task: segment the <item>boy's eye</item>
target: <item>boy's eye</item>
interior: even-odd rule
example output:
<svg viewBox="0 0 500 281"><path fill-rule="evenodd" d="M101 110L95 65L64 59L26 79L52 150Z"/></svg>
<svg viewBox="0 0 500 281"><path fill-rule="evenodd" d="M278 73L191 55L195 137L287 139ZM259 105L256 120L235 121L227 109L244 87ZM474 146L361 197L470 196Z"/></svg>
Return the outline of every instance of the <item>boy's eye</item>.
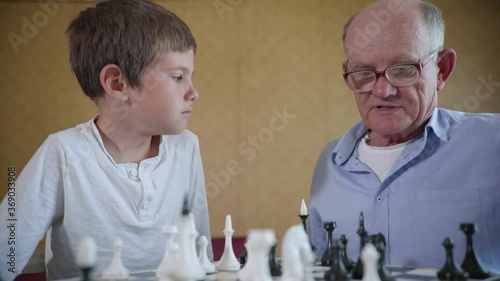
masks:
<svg viewBox="0 0 500 281"><path fill-rule="evenodd" d="M176 76L172 76L172 79L177 82L179 82L183 79L182 75L174 75Z"/></svg>

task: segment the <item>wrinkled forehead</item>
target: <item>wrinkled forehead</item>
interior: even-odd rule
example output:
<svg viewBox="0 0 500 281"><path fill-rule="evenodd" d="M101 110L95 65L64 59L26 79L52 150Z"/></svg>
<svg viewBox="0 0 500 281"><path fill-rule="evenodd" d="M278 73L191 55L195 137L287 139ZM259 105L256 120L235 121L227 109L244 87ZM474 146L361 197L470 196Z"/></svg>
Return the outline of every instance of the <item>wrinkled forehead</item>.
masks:
<svg viewBox="0 0 500 281"><path fill-rule="evenodd" d="M370 7L359 13L350 25L346 33L344 45L346 55L349 62L357 62L359 61L369 63L370 59L379 61L384 59L391 60L395 57L402 57L400 56L420 58L430 51L431 45L430 34L422 19L419 9L401 6L399 10L384 8L383 4L374 7Z"/></svg>

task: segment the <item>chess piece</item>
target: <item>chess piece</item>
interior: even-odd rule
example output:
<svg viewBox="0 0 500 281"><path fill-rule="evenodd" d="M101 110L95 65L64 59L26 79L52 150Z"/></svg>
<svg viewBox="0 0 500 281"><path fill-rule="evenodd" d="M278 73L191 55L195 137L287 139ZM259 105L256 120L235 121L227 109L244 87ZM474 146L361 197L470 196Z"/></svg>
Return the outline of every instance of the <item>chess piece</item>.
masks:
<svg viewBox="0 0 500 281"><path fill-rule="evenodd" d="M483 269L481 262L476 255L473 247L472 236L475 232L476 228L475 224L471 223L460 223L460 228L466 236L466 253L461 266L463 270L469 273L469 278L479 279L483 279L487 278L491 276L491 274Z"/></svg>
<svg viewBox="0 0 500 281"><path fill-rule="evenodd" d="M366 243L366 241L368 234L364 226L364 216L362 211L360 214L359 223L359 227L357 231L358 236L359 234L360 240L360 254L363 249ZM364 270L363 264L361 258L361 253L355 265L353 270L353 274L352 278L355 279L362 279L363 277L363 268Z"/></svg>
<svg viewBox="0 0 500 281"><path fill-rule="evenodd" d="M271 248L276 242L274 231L269 229L255 229L249 231L248 240L245 244L245 246L248 252L248 260L244 267L239 271L238 276L240 281L272 281L272 279L269 264L269 255Z"/></svg>
<svg viewBox="0 0 500 281"><path fill-rule="evenodd" d="M332 255L331 260L332 262L330 271L326 272L325 275L325 279L328 280L351 280L351 274L346 268L343 262L343 260L341 256L341 248L338 240L334 240L332 246Z"/></svg>
<svg viewBox="0 0 500 281"><path fill-rule="evenodd" d="M179 224L179 247L177 252L175 265L171 273L171 279L176 280L200 280L204 279L206 275L205 271L202 267L196 254L196 240L198 233L195 227L193 215L188 208L187 200L185 200Z"/></svg>
<svg viewBox="0 0 500 281"><path fill-rule="evenodd" d="M341 246L342 244L341 251L341 257L344 265L347 270L350 271L354 268L354 263L348 256L347 252L347 248L348 240L344 234L342 234L340 238Z"/></svg>
<svg viewBox="0 0 500 281"><path fill-rule="evenodd" d="M120 239L116 239L113 246L113 256L111 264L103 271L102 276L104 279L109 280L123 280L128 278L129 276L129 272L124 266L122 263L121 258L121 254L122 242Z"/></svg>
<svg viewBox="0 0 500 281"><path fill-rule="evenodd" d="M314 281L313 273L313 269L315 258L309 243L308 235L299 223L290 227L286 232L283 239L282 248L282 259L283 263L282 270L282 281Z"/></svg>
<svg viewBox="0 0 500 281"><path fill-rule="evenodd" d="M198 257L201 265L207 274L212 274L216 272L215 267L211 261L209 259L207 253L208 240L205 236L201 236L198 241L199 249L199 255Z"/></svg>
<svg viewBox="0 0 500 281"><path fill-rule="evenodd" d="M277 259L276 254L276 249L277 243L275 243L271 248L269 258L269 264L272 277L273 276L281 276L281 266Z"/></svg>
<svg viewBox="0 0 500 281"><path fill-rule="evenodd" d="M300 211L300 215L299 216L301 219L304 230L307 233L306 221L309 216L308 214L306 205L304 199L302 199ZM312 251L315 251L316 249L309 237L308 238Z"/></svg>
<svg viewBox="0 0 500 281"><path fill-rule="evenodd" d="M174 237L178 233L178 229L176 225L166 225L162 228L162 232L166 239L165 249L165 253L163 258L159 266L156 271L156 277L160 280L169 278L175 263L176 253L176 249L178 249L178 245L175 244Z"/></svg>
<svg viewBox="0 0 500 281"><path fill-rule="evenodd" d="M234 232L232 228L231 215L226 216L225 228L223 232L225 236L225 245L223 254L216 268L220 271L238 271L240 268L240 264L235 255L233 249L232 240L232 236Z"/></svg>
<svg viewBox="0 0 500 281"><path fill-rule="evenodd" d="M441 280L466 280L468 276L468 273L463 271L461 267L456 264L453 259L453 253L452 251L454 246L450 239L447 236L442 243L446 251L446 260L444 265L441 270L437 271L437 277Z"/></svg>
<svg viewBox="0 0 500 281"><path fill-rule="evenodd" d="M378 264L377 268L380 280L383 281L395 281L395 278L391 276L390 272L387 268L385 264L385 255L386 243L384 235L382 233L378 233L380 234L372 235L370 239L377 250L379 254Z"/></svg>
<svg viewBox="0 0 500 281"><path fill-rule="evenodd" d="M90 275L92 270L95 266L96 260L96 253L97 253L95 241L90 237L84 237L79 241L79 246L77 251L76 260L77 265L79 266L82 272L83 276L83 281L90 281L91 279Z"/></svg>
<svg viewBox="0 0 500 281"><path fill-rule="evenodd" d="M240 261L241 266L245 265L247 260L247 253L246 248L242 253L239 258L239 263Z"/></svg>
<svg viewBox="0 0 500 281"><path fill-rule="evenodd" d="M379 276L378 269L378 261L380 257L379 253L373 244L367 243L363 248L360 255L363 265L363 274L362 281L381 281Z"/></svg>
<svg viewBox="0 0 500 281"><path fill-rule="evenodd" d="M321 259L321 265L324 266L331 266L332 264L331 258L332 256L332 234L334 230L336 227L336 222L324 222L324 227L327 232L328 242L327 241L327 246L323 255Z"/></svg>

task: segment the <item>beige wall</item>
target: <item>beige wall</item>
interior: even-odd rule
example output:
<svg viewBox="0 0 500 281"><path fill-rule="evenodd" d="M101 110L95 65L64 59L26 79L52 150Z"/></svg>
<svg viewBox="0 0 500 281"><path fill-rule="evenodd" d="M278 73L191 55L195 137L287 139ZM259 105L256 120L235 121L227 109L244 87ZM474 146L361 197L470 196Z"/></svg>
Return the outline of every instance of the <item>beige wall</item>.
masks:
<svg viewBox="0 0 500 281"><path fill-rule="evenodd" d="M311 177L317 156L328 141L339 136L359 119L352 97L341 76L341 27L349 16L371 1L329 0L173 0L159 2L177 13L190 25L199 45L196 61L195 83L202 97L196 102L190 129L199 136L205 168L213 237L222 235L225 214L232 214L236 235L243 236L249 228L274 228L279 240L290 225L297 223L301 197L308 201ZM5 196L7 167L14 166L20 171L49 134L88 120L96 113L95 107L81 92L69 67L65 29L71 19L88 4L60 4L54 14L44 16L42 7L35 3L0 3L0 74L0 91L2 98L0 109L2 136L0 140L0 197ZM457 69L440 96L440 106L448 108L457 108L477 112L500 112L500 87L484 88L474 94L482 79L500 81L499 1L440 0L435 2L443 9L448 28L446 47L454 47L458 54ZM39 26L15 52L7 36L10 32L23 36L23 18L33 21L34 16ZM282 126L280 122L274 123L276 113L285 110L295 116ZM228 183L218 182L211 175L228 173ZM247 142L259 135L265 142L259 141L258 150ZM226 4L227 10L218 10L214 4Z"/></svg>

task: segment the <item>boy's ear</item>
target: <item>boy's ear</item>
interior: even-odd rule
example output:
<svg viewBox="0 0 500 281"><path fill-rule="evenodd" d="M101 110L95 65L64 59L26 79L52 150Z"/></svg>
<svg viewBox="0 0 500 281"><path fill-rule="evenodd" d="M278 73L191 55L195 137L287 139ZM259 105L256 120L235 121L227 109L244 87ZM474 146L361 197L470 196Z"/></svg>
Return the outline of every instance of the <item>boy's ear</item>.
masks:
<svg viewBox="0 0 500 281"><path fill-rule="evenodd" d="M121 70L117 65L113 64L109 64L104 66L101 70L100 75L100 82L106 94L111 95L113 98L118 99L124 102L129 98L124 91L127 85L127 81L123 77Z"/></svg>
<svg viewBox="0 0 500 281"><path fill-rule="evenodd" d="M437 65L439 69L437 84L437 91L439 91L443 89L446 81L448 80L452 73L456 65L456 61L457 57L456 52L452 49L446 49L439 52L438 57Z"/></svg>

